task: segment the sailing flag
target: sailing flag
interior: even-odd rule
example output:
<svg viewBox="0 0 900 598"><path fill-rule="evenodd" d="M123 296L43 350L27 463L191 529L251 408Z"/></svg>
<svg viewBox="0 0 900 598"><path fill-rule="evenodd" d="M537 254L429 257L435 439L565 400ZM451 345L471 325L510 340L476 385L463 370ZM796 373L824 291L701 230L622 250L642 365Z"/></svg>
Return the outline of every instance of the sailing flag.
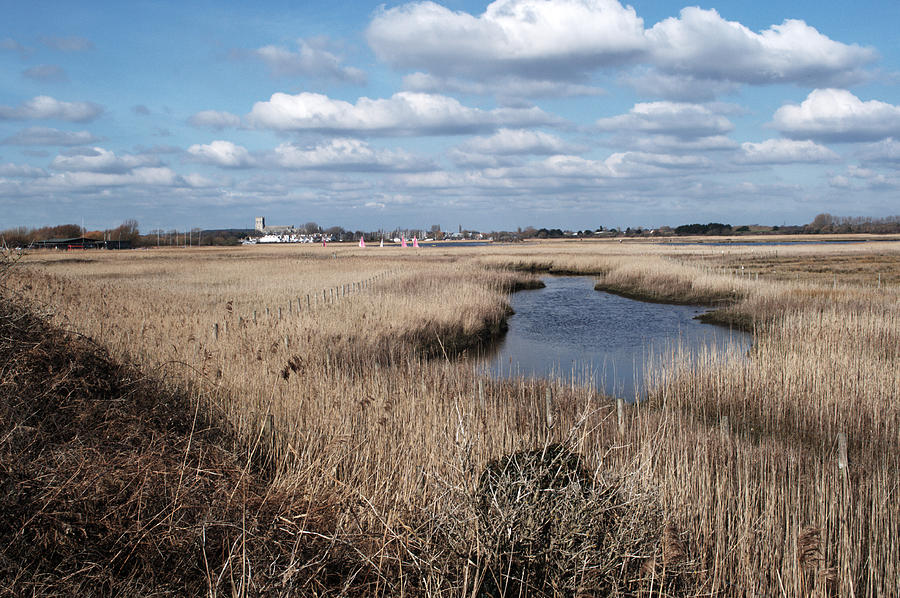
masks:
<svg viewBox="0 0 900 598"><path fill-rule="evenodd" d="M364 238L361 236L359 243L359 247L364 248L365 248L365 245Z"/></svg>
<svg viewBox="0 0 900 598"><path fill-rule="evenodd" d="M413 247L418 249L419 245L416 237L414 235L413 242Z"/></svg>
<svg viewBox="0 0 900 598"><path fill-rule="evenodd" d="M404 236L403 238L401 235L401 247L406 248L407 246L406 240Z"/></svg>

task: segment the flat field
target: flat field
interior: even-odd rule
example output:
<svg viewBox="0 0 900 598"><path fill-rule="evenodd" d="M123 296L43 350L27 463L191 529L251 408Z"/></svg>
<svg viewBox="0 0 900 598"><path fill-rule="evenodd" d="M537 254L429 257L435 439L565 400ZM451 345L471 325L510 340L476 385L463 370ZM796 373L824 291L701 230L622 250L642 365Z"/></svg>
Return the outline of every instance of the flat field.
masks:
<svg viewBox="0 0 900 598"><path fill-rule="evenodd" d="M234 433L234 449L281 500L299 545L327 538L319 553L300 550L264 564L230 553L205 572L211 592L260 593L260 577L278 579L284 594L475 596L479 595L896 596L900 586L900 241L868 241L848 244L720 246L632 242L574 242L412 249L290 246L28 254L7 273L7 292L65 329L79 333L178 392L195 397L198 410ZM511 291L535 285L544 271L595 276L597 288L646 300L717 305L713 320L752 329L757 339L747 359L725 360L711 351L697 361L669 354L648 374L652 390L646 403L625 407L565 380L494 381L480 377L466 353L503 330ZM561 464L578 462L576 480L546 485L542 459L558 474ZM328 517L313 516L310 505L321 505Z"/></svg>

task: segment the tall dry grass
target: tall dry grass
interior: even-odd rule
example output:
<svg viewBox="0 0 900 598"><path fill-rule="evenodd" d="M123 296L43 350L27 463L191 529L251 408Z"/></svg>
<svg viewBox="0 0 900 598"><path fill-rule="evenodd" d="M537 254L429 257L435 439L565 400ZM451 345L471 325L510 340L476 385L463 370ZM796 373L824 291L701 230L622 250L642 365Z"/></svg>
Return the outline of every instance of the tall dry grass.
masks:
<svg viewBox="0 0 900 598"><path fill-rule="evenodd" d="M348 542L376 575L364 581L368 593L463 596L489 587L497 568L497 546L488 546L477 498L484 468L502 456L560 443L582 455L585 467L635 507L632 518L615 526L651 537L632 561L645 564L627 575L644 580L626 592L658 595L669 554L682 552L680 576L664 583L664 595L896 595L900 584L900 516L895 506L898 480L898 288L755 276L734 267L739 249L581 243L426 251L268 248L30 256L13 281L20 292L56 311L57 322L83 333L178 384L198 386L245 441L244 449L274 468L275 485L319 503L336 504L332 537ZM592 390L558 381L496 382L479 378L471 363L453 358L474 337L496 332L507 312L506 294L533 279L509 270L597 274L599 284L633 296L683 302L733 301L721 319L755 327L757 342L749 356L727 359L713 353L692 361L673 351L650 375L652 399L628 411L620 434L613 405ZM826 264L829 259L869 255L873 247L778 249ZM580 591L614 593L589 574L600 566L580 569ZM838 467L840 433L848 439L848 467ZM559 587L558 595L574 595L578 587Z"/></svg>

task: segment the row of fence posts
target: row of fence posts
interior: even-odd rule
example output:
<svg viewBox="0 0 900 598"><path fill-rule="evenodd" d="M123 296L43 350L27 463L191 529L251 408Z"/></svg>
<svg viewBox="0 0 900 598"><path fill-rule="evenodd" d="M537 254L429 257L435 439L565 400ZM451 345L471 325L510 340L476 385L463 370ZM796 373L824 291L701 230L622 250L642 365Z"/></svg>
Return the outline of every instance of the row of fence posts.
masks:
<svg viewBox="0 0 900 598"><path fill-rule="evenodd" d="M305 295L306 311L311 310L315 305L336 302L341 298L369 288L377 281L396 272L389 271L361 281L348 283L327 289L322 289L320 302L318 292ZM218 342L220 334L228 334L228 324L226 320L221 327L219 322L213 323L213 339ZM302 296L288 302L288 313L292 315L294 311L294 303L296 303L296 314L303 312L304 299ZM255 325L258 321L258 310L253 310L251 318ZM279 320L283 319L284 314L283 307L279 306L277 310ZM267 306L264 311L267 319L271 317L271 309ZM244 317L239 317L239 325L244 323Z"/></svg>
<svg viewBox="0 0 900 598"><path fill-rule="evenodd" d="M552 389L548 386L545 390L545 415L546 427L548 431L553 428L555 423L554 412L554 405ZM626 401L622 398L616 398L617 428L620 437L624 437L626 428L625 424L626 410ZM478 380L478 392L479 402L482 409L484 408L484 393L482 380Z"/></svg>

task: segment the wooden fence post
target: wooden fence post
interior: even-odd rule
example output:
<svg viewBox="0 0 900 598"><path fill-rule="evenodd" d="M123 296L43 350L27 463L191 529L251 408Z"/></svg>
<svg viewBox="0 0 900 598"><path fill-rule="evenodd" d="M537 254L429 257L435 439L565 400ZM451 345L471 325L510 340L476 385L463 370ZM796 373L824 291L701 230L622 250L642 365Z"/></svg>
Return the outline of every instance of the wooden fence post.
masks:
<svg viewBox="0 0 900 598"><path fill-rule="evenodd" d="M847 436L843 431L837 434L838 450L838 466L843 472L846 479L849 465L848 461L847 446Z"/></svg>
<svg viewBox="0 0 900 598"><path fill-rule="evenodd" d="M625 436L625 402L623 398L618 398L616 401L617 407L618 431L620 436Z"/></svg>
<svg viewBox="0 0 900 598"><path fill-rule="evenodd" d="M552 389L548 386L546 389L545 396L546 424L548 430L553 428L554 424L553 405Z"/></svg>

